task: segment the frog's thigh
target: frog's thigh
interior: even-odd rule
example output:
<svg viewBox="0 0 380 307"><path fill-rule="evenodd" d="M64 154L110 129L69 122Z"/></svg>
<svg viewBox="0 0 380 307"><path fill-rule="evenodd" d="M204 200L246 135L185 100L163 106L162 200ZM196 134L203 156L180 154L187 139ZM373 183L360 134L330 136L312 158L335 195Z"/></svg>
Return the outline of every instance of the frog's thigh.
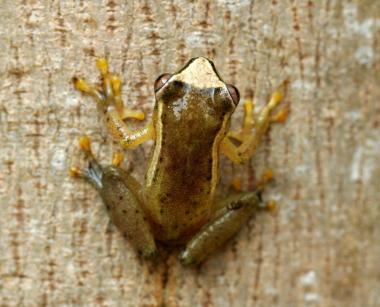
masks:
<svg viewBox="0 0 380 307"><path fill-rule="evenodd" d="M138 198L136 189L139 185L134 178L128 175L125 171L118 167L110 166L105 168L102 180L102 188L100 192L108 211L112 221L123 235L135 248L139 254L146 258L152 258L156 256L157 251L153 235L148 221L140 203L141 199Z"/></svg>
<svg viewBox="0 0 380 307"><path fill-rule="evenodd" d="M89 161L88 167L81 169L77 167L70 168L70 174L74 177L79 177L84 179L90 183L99 193L107 209L111 219L118 229L144 258L153 258L157 253L157 251L153 235L141 205L141 199L138 198L137 194L141 187L139 183L119 166L123 158L121 153L114 154L112 165L104 167L100 165L92 153L90 141L88 137L84 136L79 139L79 144L81 148L85 153Z"/></svg>
<svg viewBox="0 0 380 307"><path fill-rule="evenodd" d="M202 228L188 243L184 251L182 251L179 257L182 264L186 265L197 264L204 260L207 256L227 241L231 237L238 232L242 225L244 225L248 220L260 207L260 200L258 194L255 192L247 192L235 195L223 201L223 208L217 211L211 221Z"/></svg>

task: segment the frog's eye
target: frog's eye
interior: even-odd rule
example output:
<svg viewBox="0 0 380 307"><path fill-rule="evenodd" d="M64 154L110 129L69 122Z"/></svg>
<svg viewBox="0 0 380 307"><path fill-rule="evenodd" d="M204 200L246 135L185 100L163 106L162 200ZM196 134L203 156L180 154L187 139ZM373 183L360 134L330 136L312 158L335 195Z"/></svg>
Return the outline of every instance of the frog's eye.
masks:
<svg viewBox="0 0 380 307"><path fill-rule="evenodd" d="M172 75L168 73L167 73L160 75L156 80L154 84L154 91L156 92L160 89L161 89L164 84L169 80Z"/></svg>
<svg viewBox="0 0 380 307"><path fill-rule="evenodd" d="M238 89L234 86L230 84L227 84L227 88L232 99L235 105L238 105L240 99L240 95Z"/></svg>

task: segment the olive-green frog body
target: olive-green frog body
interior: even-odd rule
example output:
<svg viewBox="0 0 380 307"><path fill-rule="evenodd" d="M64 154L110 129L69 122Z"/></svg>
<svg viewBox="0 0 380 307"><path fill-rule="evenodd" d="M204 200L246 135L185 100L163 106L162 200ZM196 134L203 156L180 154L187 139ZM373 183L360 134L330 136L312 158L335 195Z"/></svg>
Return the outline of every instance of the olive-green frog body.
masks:
<svg viewBox="0 0 380 307"><path fill-rule="evenodd" d="M104 167L97 162L90 149L90 143L87 137L81 137L80 142L81 147L89 156L89 166L84 169L72 168L71 173L86 179L98 190L114 223L123 234L135 247L139 254L146 258L154 258L157 253L156 241L171 244L178 244L186 246L179 257L183 264L198 264L209 254L235 234L248 219L259 209L266 207L261 204L258 191L237 193L221 201L215 199L219 175L219 156L222 152L235 163L243 163L253 155L262 136L267 130L270 122L285 117L279 113L275 119L270 113L280 101L280 93L274 93L270 101L255 118L252 109L252 101L245 102L245 119L242 129L237 132L229 132L231 116L239 102L239 93L235 87L224 82L220 77L211 61L201 56L191 60L175 74L163 74L156 81L154 86L156 101L151 122L141 129L133 132L126 123L127 118L144 119L144 114L140 111L135 111L125 108L121 99L120 88L121 83L118 77L108 72L108 65L106 59L98 59L97 64L102 76L102 90L88 84L82 79L74 79L75 88L93 97L104 114L109 133L124 148L133 148L150 139L155 140L147 170L144 184L141 184L120 167L121 158L119 154L114 156L112 165Z"/></svg>

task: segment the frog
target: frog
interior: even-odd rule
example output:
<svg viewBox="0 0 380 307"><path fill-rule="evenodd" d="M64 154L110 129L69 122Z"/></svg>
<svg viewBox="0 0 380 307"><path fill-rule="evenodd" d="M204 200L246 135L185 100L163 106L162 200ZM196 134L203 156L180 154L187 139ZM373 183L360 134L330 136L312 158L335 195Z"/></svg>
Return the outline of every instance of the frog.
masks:
<svg viewBox="0 0 380 307"><path fill-rule="evenodd" d="M188 61L186 65L173 74L166 73L159 76L154 83L155 102L151 120L141 129L131 129L128 120L145 120L145 112L125 107L121 95L121 78L116 74L110 73L107 59L98 57L96 64L102 80L100 86L94 86L82 78L73 77L74 87L84 94L92 97L104 117L108 133L125 150L131 150L148 141L154 140L143 184L122 168L123 152L115 152L110 165L102 166L92 154L90 139L86 135L79 137L79 146L88 158L88 166L84 168L74 167L70 169L71 176L85 179L97 190L105 205L112 221L120 232L132 245L140 256L146 259L158 259L158 244L180 246L179 261L184 265L198 265L239 231L256 212L268 208L261 198L263 183L252 191L244 192L238 190L219 200L216 193L220 177L219 171L220 157L222 153L234 163L242 164L250 160L271 123L285 121L286 111L273 112L282 100L282 93L276 90L258 114L254 114L254 104L252 100L246 100L244 106L244 120L241 130L230 131L231 117L239 103L240 95L236 87L223 81L216 69L214 63L205 57L197 57ZM261 183L269 182L272 176L268 174Z"/></svg>

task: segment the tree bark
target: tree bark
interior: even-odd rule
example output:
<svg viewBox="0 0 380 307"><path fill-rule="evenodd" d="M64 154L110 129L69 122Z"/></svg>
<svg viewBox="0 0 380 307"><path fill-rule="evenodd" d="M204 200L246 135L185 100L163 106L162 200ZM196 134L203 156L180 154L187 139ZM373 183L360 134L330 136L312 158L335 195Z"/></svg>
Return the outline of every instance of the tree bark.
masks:
<svg viewBox="0 0 380 307"><path fill-rule="evenodd" d="M379 306L380 302L380 103L380 7L377 0L353 1L326 0L292 1L193 1L175 0L153 1L78 1L4 1L0 5L0 145L0 249L0 306ZM144 110L149 118L154 104L153 81L163 72L174 72L192 57L201 55L212 59L224 79L238 87L243 99L254 98L260 109L271 94L284 80L288 84L283 103L291 108L286 124L273 126L252 161L244 166L236 166L222 158L220 192L226 194L232 178L241 177L244 190L252 188L255 178L266 168L274 169L276 181L267 188L264 199L278 201L278 210L273 213L261 213L224 247L197 269L182 268L176 259L178 250L163 251L162 260L155 264L139 260L131 247L111 224L99 196L89 185L69 177L67 168L85 162L78 149L76 138L85 133L91 137L95 153L104 163L118 147L109 138L94 104L74 90L70 80L74 75L97 81L96 56L107 56L113 71L121 74L124 80L123 97L127 105ZM125 168L142 181L151 143L126 153ZM241 105L234 116L233 127L240 126L243 109Z"/></svg>

